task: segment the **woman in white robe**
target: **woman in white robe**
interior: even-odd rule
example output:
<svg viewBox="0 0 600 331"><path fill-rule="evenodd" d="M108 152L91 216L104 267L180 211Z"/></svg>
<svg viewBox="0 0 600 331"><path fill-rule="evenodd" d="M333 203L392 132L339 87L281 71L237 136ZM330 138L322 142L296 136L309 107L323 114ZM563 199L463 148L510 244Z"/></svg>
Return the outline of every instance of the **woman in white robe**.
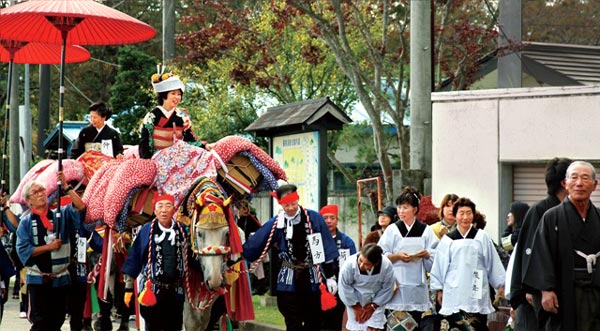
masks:
<svg viewBox="0 0 600 331"><path fill-rule="evenodd" d="M457 229L445 235L437 246L436 257L430 274L431 280L430 286L432 291L437 291L437 300L441 307L439 314L447 316L451 316L450 320L460 319L459 314L467 315L473 318L471 325L475 330L487 330L487 314L495 311L490 298L490 284L496 291L496 295L503 295L504 291L505 271L492 241L485 232L474 227L472 223L475 212L475 204L467 198L461 198L453 205L453 212L457 220Z"/></svg>
<svg viewBox="0 0 600 331"><path fill-rule="evenodd" d="M385 305L392 298L394 287L394 277L392 264L382 253L382 248L372 243L364 246L359 253L349 257L340 270L339 279L339 295L346 308L348 317L346 329L352 331L366 331L383 330L386 322L385 311Z"/></svg>
<svg viewBox="0 0 600 331"><path fill-rule="evenodd" d="M396 200L398 216L401 221L389 226L383 234L378 243L384 251L384 255L388 257L393 264L396 281L398 285L398 291L386 306L387 309L407 312L412 316L417 324L421 323L422 314L432 307L429 295L429 288L427 282L426 272L430 271L432 266L435 248L438 241L437 237L428 225L417 220L415 216L418 212L418 208L420 201L420 194L415 188L406 187Z"/></svg>

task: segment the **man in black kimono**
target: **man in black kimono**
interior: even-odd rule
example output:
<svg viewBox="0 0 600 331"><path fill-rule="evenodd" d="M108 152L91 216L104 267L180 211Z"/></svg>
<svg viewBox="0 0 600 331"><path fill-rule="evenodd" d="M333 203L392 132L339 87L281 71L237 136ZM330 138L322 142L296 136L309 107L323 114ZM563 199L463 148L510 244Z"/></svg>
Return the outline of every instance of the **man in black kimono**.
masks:
<svg viewBox="0 0 600 331"><path fill-rule="evenodd" d="M568 196L562 203L548 210L542 217L534 239L529 265L522 282L540 291L542 296L541 302L543 310L538 316L542 324L548 319L547 329L556 330L596 330L600 322L600 269L596 265L596 259L600 254L600 214L589 198L597 185L595 170L591 164L583 161L575 161L567 169L565 184Z"/></svg>
<svg viewBox="0 0 600 331"><path fill-rule="evenodd" d="M540 330L542 328L538 323L534 309L534 304L541 310L541 300L539 291L523 286L522 282L524 271L528 269L530 254L534 236L543 214L549 209L559 204L566 197L567 192L563 185L565 179L567 167L571 164L572 160L565 158L554 158L547 163L545 171L545 180L547 188L547 197L533 205L525 215L516 247L514 252L515 256L511 280L510 297L510 301L512 308L516 310L516 314L514 324L515 330L532 331ZM535 295L536 300L532 299Z"/></svg>

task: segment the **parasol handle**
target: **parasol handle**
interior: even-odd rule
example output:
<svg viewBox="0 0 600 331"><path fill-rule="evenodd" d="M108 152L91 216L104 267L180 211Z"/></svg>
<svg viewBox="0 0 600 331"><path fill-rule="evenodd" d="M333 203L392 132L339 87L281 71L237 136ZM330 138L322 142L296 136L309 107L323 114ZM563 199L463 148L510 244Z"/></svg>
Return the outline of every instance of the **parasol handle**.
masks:
<svg viewBox="0 0 600 331"><path fill-rule="evenodd" d="M6 101L6 107L4 125L3 139L2 158L0 182L0 195L5 194L7 190L6 179L6 172L8 156L7 157L8 143L9 120L10 106L11 98L10 97L12 86L13 61L11 56L11 61L9 61L8 72L8 79ZM4 210L2 207L2 212L0 215L0 227L3 223L3 218Z"/></svg>
<svg viewBox="0 0 600 331"><path fill-rule="evenodd" d="M62 164L63 148L62 144L63 140L63 130L64 108L64 95L65 89L64 84L65 74L66 44L68 31L61 31L62 39L61 61L60 78L59 110L59 121L58 144L58 171L62 172L63 169ZM56 220L57 234L57 238L61 239L60 238L61 212L61 205L60 207L62 192L62 188L64 183L59 179L57 183L58 195L58 206L55 219Z"/></svg>

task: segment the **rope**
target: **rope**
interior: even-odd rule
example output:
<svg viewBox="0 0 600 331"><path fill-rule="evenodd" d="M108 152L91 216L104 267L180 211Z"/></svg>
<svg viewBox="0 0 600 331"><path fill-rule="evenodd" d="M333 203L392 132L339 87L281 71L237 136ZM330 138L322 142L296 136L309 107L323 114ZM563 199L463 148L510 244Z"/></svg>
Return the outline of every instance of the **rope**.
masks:
<svg viewBox="0 0 600 331"><path fill-rule="evenodd" d="M97 262L93 269L88 273L87 278L87 283L89 284L93 284L96 282L96 278L98 275L101 269L102 261L102 257L100 257Z"/></svg>
<svg viewBox="0 0 600 331"><path fill-rule="evenodd" d="M267 253L271 243L273 236L278 220L276 220L273 224L266 244L259 258L251 264L250 268L246 270L236 270L231 267L229 267L228 271L237 272L235 273L242 274L246 274L254 271L263 260Z"/></svg>
<svg viewBox="0 0 600 331"><path fill-rule="evenodd" d="M201 306L197 306L193 301L194 297L192 294L189 277L188 250L187 238L182 227L178 226L180 232L183 238L184 248L184 265L185 270L184 275L184 285L189 304L194 310L199 311L203 311L209 308L218 296L219 295L217 291L208 291L208 298L206 303Z"/></svg>
<svg viewBox="0 0 600 331"><path fill-rule="evenodd" d="M148 269L147 279L152 280L152 275L153 271L151 257L152 252L153 236L153 230L155 223L157 220L156 218L151 222L150 226L149 237L148 256L147 263L149 270Z"/></svg>

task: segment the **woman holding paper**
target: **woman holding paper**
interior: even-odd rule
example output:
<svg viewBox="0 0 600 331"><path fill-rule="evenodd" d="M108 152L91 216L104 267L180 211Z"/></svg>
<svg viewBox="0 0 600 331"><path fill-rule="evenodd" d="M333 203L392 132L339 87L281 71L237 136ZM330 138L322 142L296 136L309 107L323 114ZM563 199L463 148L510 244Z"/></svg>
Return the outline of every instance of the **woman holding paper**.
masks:
<svg viewBox="0 0 600 331"><path fill-rule="evenodd" d="M389 226L383 234L378 244L382 247L384 254L393 263L395 278L398 285L398 291L386 306L387 309L403 311L408 312L414 319L416 323L420 323L422 314L432 306L429 297L429 290L426 278L426 272L430 270L433 263L433 255L438 239L430 227L416 219L416 214L418 213L421 195L414 187L405 187L396 200L397 211L400 221Z"/></svg>
<svg viewBox="0 0 600 331"><path fill-rule="evenodd" d="M460 198L453 206L453 212L457 221L457 229L445 235L437 246L436 257L430 274L431 280L431 289L436 292L438 302L441 306L439 314L449 316L448 320L459 320L469 315L470 325L475 330L487 330L487 314L494 312L495 310L490 299L490 285L496 289L496 294L502 296L504 292L505 271L492 241L484 231L478 229L472 224L475 213L475 204L467 198Z"/></svg>

